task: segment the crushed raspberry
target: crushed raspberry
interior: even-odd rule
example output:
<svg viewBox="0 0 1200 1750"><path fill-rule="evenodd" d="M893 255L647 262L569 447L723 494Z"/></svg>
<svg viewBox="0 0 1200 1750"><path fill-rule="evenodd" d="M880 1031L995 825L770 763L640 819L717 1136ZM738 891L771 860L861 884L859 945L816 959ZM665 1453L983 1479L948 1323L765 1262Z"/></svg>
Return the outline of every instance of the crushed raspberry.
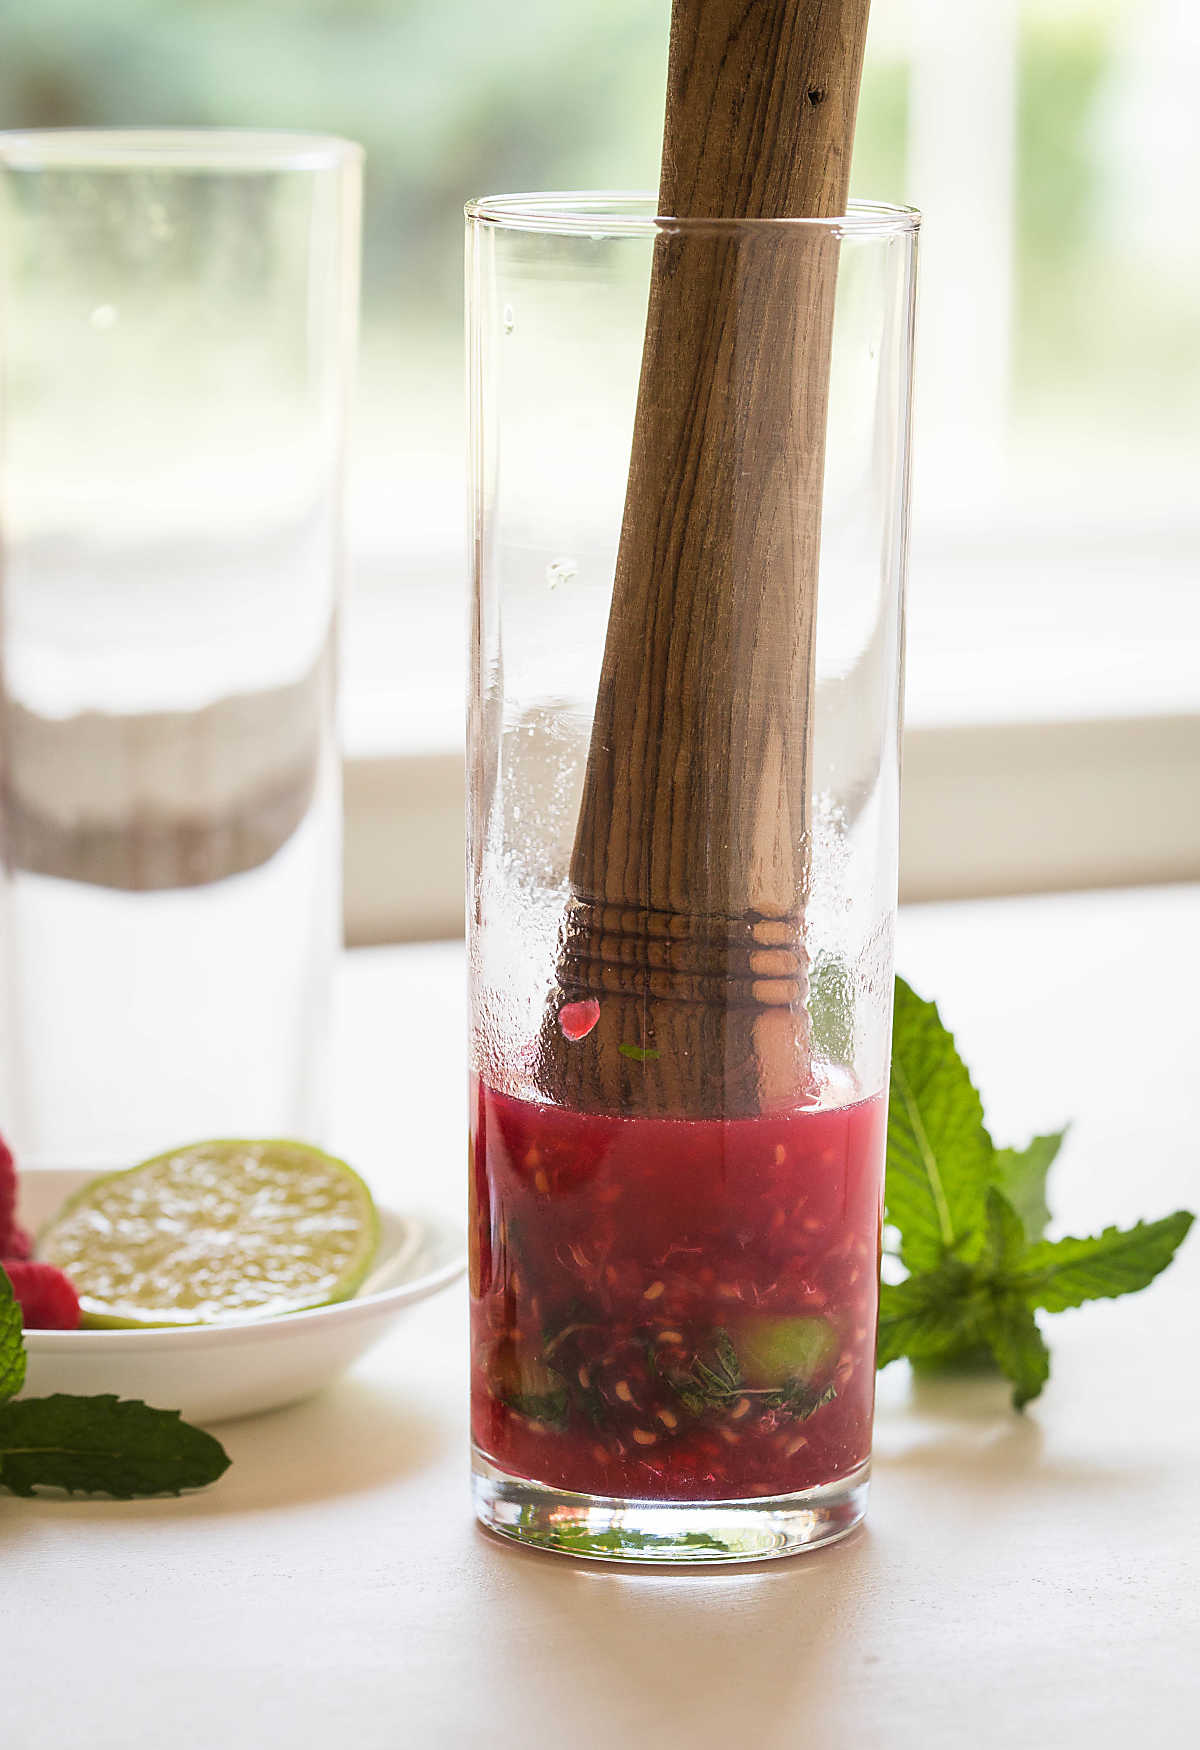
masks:
<svg viewBox="0 0 1200 1750"><path fill-rule="evenodd" d="M868 1455L873 1398L879 1204L886 1124L882 1098L738 1119L687 1119L579 1113L479 1086L474 1103L472 1227L473 1422L477 1444L504 1470L559 1488L629 1499L742 1499L815 1487L856 1468Z"/></svg>
<svg viewBox="0 0 1200 1750"><path fill-rule="evenodd" d="M70 1279L56 1266L43 1262L5 1259L3 1267L10 1280L15 1297L22 1307L24 1327L28 1330L76 1329L80 1321L79 1300Z"/></svg>
<svg viewBox="0 0 1200 1750"><path fill-rule="evenodd" d="M566 1039L575 1043L584 1038L597 1024L600 1014L600 1004L595 998L568 1003L559 1011L558 1020L560 1028Z"/></svg>
<svg viewBox="0 0 1200 1750"><path fill-rule="evenodd" d="M0 1136L0 1257L12 1255L15 1226L15 1214L17 1187L15 1166L12 1155L4 1139Z"/></svg>

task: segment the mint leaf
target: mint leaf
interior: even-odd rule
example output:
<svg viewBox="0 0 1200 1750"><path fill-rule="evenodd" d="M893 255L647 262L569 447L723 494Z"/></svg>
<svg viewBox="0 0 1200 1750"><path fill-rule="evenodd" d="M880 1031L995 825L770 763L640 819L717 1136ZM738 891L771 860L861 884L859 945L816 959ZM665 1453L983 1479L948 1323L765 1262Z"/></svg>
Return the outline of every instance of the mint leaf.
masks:
<svg viewBox="0 0 1200 1750"><path fill-rule="evenodd" d="M569 1415L569 1404L567 1392L560 1388L541 1393L513 1392L504 1397L505 1404L516 1413L528 1419L561 1432L567 1428Z"/></svg>
<svg viewBox="0 0 1200 1750"><path fill-rule="evenodd" d="M942 1307L939 1323L930 1323L904 1352L925 1371L979 1372L1003 1367L987 1334L992 1317L996 1290L1018 1266L1026 1250L1025 1232L1019 1215L1004 1194L992 1186L987 1190L985 1241L976 1267L945 1273L944 1281L953 1300ZM927 1283L933 1279L929 1274L908 1279L912 1282ZM940 1334L947 1326L951 1331L948 1341Z"/></svg>
<svg viewBox="0 0 1200 1750"><path fill-rule="evenodd" d="M994 1185L987 1190L986 1205L987 1231L982 1263L988 1275L1003 1278L1016 1268L1026 1251L1025 1231L1020 1217L1009 1200Z"/></svg>
<svg viewBox="0 0 1200 1750"><path fill-rule="evenodd" d="M817 1410L834 1401L837 1395L837 1387L831 1382L820 1389L795 1379L777 1393L760 1393L760 1401L772 1407L776 1406L799 1421L808 1420Z"/></svg>
<svg viewBox="0 0 1200 1750"><path fill-rule="evenodd" d="M26 1371L26 1357L23 1339L23 1319L22 1310L14 1295L10 1281L5 1271L0 1266L0 1404L13 1397L22 1387Z"/></svg>
<svg viewBox="0 0 1200 1750"><path fill-rule="evenodd" d="M743 1398L762 1411L779 1411L802 1422L836 1399L838 1388L831 1382L819 1387L797 1377L784 1380L778 1385L749 1385L745 1383L741 1361L729 1332L722 1327L713 1331L711 1350L694 1356L691 1372L685 1375L667 1373L665 1377L690 1414L699 1416L710 1410L725 1411Z"/></svg>
<svg viewBox="0 0 1200 1750"><path fill-rule="evenodd" d="M1049 1375L1050 1363L1049 1353L1031 1309L1018 1293L1009 1293L995 1298L981 1322L981 1334L990 1347L1000 1368L1014 1384L1013 1403L1017 1410L1039 1395Z"/></svg>
<svg viewBox="0 0 1200 1750"><path fill-rule="evenodd" d="M178 1412L152 1409L138 1401L119 1401L114 1395L77 1396L59 1395L12 1402L0 1406L0 1484L18 1495L30 1495L38 1485L74 1492L104 1493L124 1499L201 1487L218 1479L230 1462L221 1445L209 1434L182 1421Z"/></svg>
<svg viewBox="0 0 1200 1750"><path fill-rule="evenodd" d="M660 1056L659 1050L655 1048L646 1048L627 1043L621 1043L617 1048L620 1055L637 1062L645 1062L657 1060Z"/></svg>
<svg viewBox="0 0 1200 1750"><path fill-rule="evenodd" d="M1025 1149L995 1149L985 1128L979 1097L934 1004L924 1002L898 977L896 984L893 1060L887 1146L886 1219L900 1234L898 1257L910 1273L904 1281L881 1288L878 1366L907 1355L921 1369L982 1365L989 1355L1014 1384L1014 1404L1019 1408L1038 1396L1049 1374L1049 1355L1035 1317L1036 1310L1061 1311L1095 1298L1117 1296L1142 1289L1170 1263L1194 1219L1186 1210L1124 1231L1110 1227L1097 1236L1046 1241L1041 1237L1050 1218L1045 1185L1066 1131L1034 1137Z"/></svg>
<svg viewBox="0 0 1200 1750"><path fill-rule="evenodd" d="M1022 1220L1027 1236L1033 1239L1041 1238L1051 1217L1046 1198L1046 1181L1049 1170L1057 1156L1067 1132L1064 1128L1059 1132L1035 1136L1024 1151L1011 1148L996 1149L993 1159L993 1181L1009 1200Z"/></svg>
<svg viewBox="0 0 1200 1750"><path fill-rule="evenodd" d="M0 1486L18 1495L31 1495L38 1485L74 1492L106 1493L124 1499L200 1487L220 1477L230 1462L221 1445L210 1435L182 1421L178 1412L154 1410L137 1401L120 1402L115 1396L53 1396L12 1401L24 1382L26 1370L22 1313L7 1275L0 1267Z"/></svg>
<svg viewBox="0 0 1200 1750"><path fill-rule="evenodd" d="M1026 1251L1013 1282L1029 1306L1055 1312L1078 1306L1087 1300L1118 1296L1145 1288L1171 1261L1195 1219L1189 1211L1179 1211L1158 1221L1139 1223L1130 1229L1107 1228L1097 1236L1044 1241Z"/></svg>
<svg viewBox="0 0 1200 1750"><path fill-rule="evenodd" d="M739 1390L743 1382L741 1364L736 1348L728 1331L719 1327L714 1333L714 1353L715 1365L722 1380L728 1383L731 1390Z"/></svg>
<svg viewBox="0 0 1200 1750"><path fill-rule="evenodd" d="M975 1329L974 1276L970 1268L957 1259L951 1257L936 1269L911 1276L899 1284L885 1284L881 1287L876 1365L880 1368L903 1356L915 1359L940 1357L946 1350L972 1337Z"/></svg>
<svg viewBox="0 0 1200 1750"><path fill-rule="evenodd" d="M653 1532L620 1525L603 1532L593 1531L585 1524L568 1523L553 1523L543 1531L534 1526L523 1528L523 1539L547 1549L589 1555L620 1556L623 1552L652 1550L664 1548L673 1553L682 1545L697 1551L697 1559L704 1559L707 1552L726 1558L730 1552L728 1542L709 1533L697 1532L680 1533L672 1527L669 1531Z"/></svg>
<svg viewBox="0 0 1200 1750"><path fill-rule="evenodd" d="M891 1086L887 1142L887 1219L900 1231L900 1259L912 1272L935 1269L949 1251L968 1258L976 1254L982 1241L986 1190L995 1154L984 1125L981 1100L934 1004L922 1001L901 978L896 980Z"/></svg>

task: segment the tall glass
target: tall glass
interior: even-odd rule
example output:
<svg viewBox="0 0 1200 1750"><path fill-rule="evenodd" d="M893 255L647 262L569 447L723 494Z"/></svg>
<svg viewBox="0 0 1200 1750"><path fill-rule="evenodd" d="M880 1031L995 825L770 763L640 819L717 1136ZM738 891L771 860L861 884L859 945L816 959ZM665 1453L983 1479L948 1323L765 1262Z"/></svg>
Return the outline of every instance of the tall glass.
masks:
<svg viewBox="0 0 1200 1750"><path fill-rule="evenodd" d="M340 922L340 782L334 718L335 622L340 569L343 454L357 310L360 148L344 141L288 133L80 131L0 135L0 561L2 565L3 1001L0 1011L3 1129L25 1161L119 1166L191 1137L321 1133L324 1036Z"/></svg>
<svg viewBox="0 0 1200 1750"><path fill-rule="evenodd" d="M897 867L898 755L916 214L861 204L836 221L680 221L656 218L650 198L546 194L485 199L467 208L474 605L469 804L472 1404L476 1508L484 1525L523 1542L594 1557L698 1561L780 1555L845 1535L865 1512L871 1435Z"/></svg>

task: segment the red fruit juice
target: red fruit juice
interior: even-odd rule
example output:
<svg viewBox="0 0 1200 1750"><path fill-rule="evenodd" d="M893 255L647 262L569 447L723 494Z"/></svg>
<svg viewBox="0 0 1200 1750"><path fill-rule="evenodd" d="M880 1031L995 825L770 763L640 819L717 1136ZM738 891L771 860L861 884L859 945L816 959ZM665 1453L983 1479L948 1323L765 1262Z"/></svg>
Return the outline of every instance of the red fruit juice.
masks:
<svg viewBox="0 0 1200 1750"><path fill-rule="evenodd" d="M512 1098L479 1085L473 1095L471 1243L473 1436L481 1453L506 1472L566 1490L630 1498L713 1500L783 1495L843 1478L868 1458L871 1437L885 1118L882 1095L849 1105L734 1120L685 1120L587 1115Z"/></svg>

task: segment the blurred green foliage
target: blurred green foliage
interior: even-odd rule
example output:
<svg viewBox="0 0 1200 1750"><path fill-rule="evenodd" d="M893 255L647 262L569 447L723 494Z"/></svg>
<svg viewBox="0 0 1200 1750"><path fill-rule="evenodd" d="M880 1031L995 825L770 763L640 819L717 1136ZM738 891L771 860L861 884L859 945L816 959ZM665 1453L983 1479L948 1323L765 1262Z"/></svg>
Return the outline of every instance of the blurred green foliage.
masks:
<svg viewBox="0 0 1200 1750"><path fill-rule="evenodd" d="M505 189L590 184L639 187L655 177L668 16L665 0L606 0L603 6L535 0L499 7L475 0L430 5L415 0L159 0L0 0L0 124L7 128L76 125L279 127L338 133L363 141L368 152L365 270L368 301L425 307L435 319L439 302L457 304L461 272L461 206L470 195Z"/></svg>
<svg viewBox="0 0 1200 1750"><path fill-rule="evenodd" d="M0 0L0 126L264 126L336 132L361 140L368 149L365 272L368 312L401 305L437 323L439 307L451 306L457 323L462 202L474 194L525 188L596 186L647 187L656 183L669 16L669 0L608 0L564 6L563 0L524 0L505 6L470 0L104 0ZM901 195L906 86L903 68L892 63L868 67L856 164L856 183L878 197Z"/></svg>
<svg viewBox="0 0 1200 1750"><path fill-rule="evenodd" d="M1117 96L1123 41L1117 24L1139 13L1099 0L1092 8L1045 14L1035 4L1025 8L1020 46L1017 121L1015 307L1013 404L1031 425L1068 410L1079 431L1098 424L1125 436L1140 426L1143 440L1168 445L1188 431L1187 450L1194 451L1194 387L1200 368L1200 332L1194 316L1194 275L1178 271L1180 257L1161 234L1152 255L1145 253L1144 215L1131 212L1125 224L1116 211L1120 197L1111 182L1117 164L1106 131ZM1161 133L1161 119L1147 116L1152 133ZM1147 31L1154 28L1153 12L1141 13ZM1160 171L1172 175L1177 167L1164 158Z"/></svg>
<svg viewBox="0 0 1200 1750"><path fill-rule="evenodd" d="M1043 263L1077 254L1088 238L1095 217L1098 177L1093 138L1095 105L1100 100L1111 55L1109 33L1100 17L1046 22L1031 15L1022 34L1019 54L1016 177L1016 214L1019 258L1038 257Z"/></svg>
<svg viewBox="0 0 1200 1750"><path fill-rule="evenodd" d="M461 317L461 205L479 192L554 187L651 187L656 183L670 0L439 0L0 0L0 127L82 125L229 125L293 128L349 134L367 146L364 282L366 329L393 354L457 348ZM1144 380L1146 406L1169 389L1182 359L1200 365L1191 301L1177 282L1122 261L1104 227L1105 163L1097 144L1121 37L1140 0L1028 0L1022 7L1018 118L1015 385L1018 408L1082 407L1097 393L1114 351ZM856 191L881 199L921 198L905 184L908 79L898 4L889 13L880 0L866 66L853 180ZM1120 337L1141 307L1146 341L1136 358Z"/></svg>

